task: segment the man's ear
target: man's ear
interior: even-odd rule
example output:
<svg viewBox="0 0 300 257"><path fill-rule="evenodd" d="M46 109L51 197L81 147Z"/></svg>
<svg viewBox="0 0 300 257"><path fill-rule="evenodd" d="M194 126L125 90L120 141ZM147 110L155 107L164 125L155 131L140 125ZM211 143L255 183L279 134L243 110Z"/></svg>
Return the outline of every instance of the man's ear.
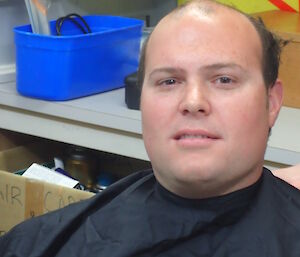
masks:
<svg viewBox="0 0 300 257"><path fill-rule="evenodd" d="M273 86L273 87L268 89L268 93L269 119L269 125L270 129L274 124L278 115L282 104L283 98L283 89L281 80L277 79Z"/></svg>

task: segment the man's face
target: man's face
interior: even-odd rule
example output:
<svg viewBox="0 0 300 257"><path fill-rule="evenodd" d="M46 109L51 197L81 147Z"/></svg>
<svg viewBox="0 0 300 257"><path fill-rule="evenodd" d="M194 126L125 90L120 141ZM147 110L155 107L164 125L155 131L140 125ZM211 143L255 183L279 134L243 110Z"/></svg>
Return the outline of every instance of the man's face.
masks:
<svg viewBox="0 0 300 257"><path fill-rule="evenodd" d="M144 142L156 177L161 184L172 192L188 198L200 198L224 194L247 186L255 182L260 177L269 128L273 126L280 107L280 85L276 85L269 93L265 87L263 78L261 61L262 53L260 41L255 29L246 18L230 10L226 10L222 14L200 15L196 16L192 13L188 15L168 17L159 24L150 38L146 54L145 77L142 91L141 104Z"/></svg>

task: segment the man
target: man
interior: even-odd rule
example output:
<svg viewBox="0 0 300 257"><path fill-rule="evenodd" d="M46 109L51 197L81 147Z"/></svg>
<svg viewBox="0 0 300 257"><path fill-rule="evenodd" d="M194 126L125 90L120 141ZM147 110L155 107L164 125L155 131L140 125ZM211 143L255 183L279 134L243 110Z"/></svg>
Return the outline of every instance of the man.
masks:
<svg viewBox="0 0 300 257"><path fill-rule="evenodd" d="M144 140L156 177L165 188L186 198L201 198L225 194L248 186L257 181L260 176L269 129L273 126L281 105L282 89L280 81L265 81L262 71L262 48L259 36L252 24L241 14L233 13L241 18L237 24L236 17L231 18L233 10L206 5L202 5L177 12L163 20L150 38L146 55L145 74L142 96L141 107L143 118ZM172 163L167 159L173 158Z"/></svg>
<svg viewBox="0 0 300 257"><path fill-rule="evenodd" d="M261 24L232 9L208 0L190 2L163 18L149 38L141 62L140 76L142 85L141 107L144 142L154 170L134 174L109 187L94 198L28 221L16 227L0 240L0 256L171 256L251 257L255 256L290 257L300 257L300 192L263 168L263 160L270 129L274 124L281 106L282 98L282 84L277 78L280 48L277 40Z"/></svg>

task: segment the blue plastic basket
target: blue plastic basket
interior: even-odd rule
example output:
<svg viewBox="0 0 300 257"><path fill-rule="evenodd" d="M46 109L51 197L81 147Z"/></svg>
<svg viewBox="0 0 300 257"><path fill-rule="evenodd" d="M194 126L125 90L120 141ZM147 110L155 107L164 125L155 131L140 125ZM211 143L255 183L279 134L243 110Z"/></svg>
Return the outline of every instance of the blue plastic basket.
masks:
<svg viewBox="0 0 300 257"><path fill-rule="evenodd" d="M26 96L48 100L67 100L85 96L110 90L124 86L124 78L129 74L137 70L142 32L143 21L136 19L112 16L95 15L93 16L83 16L93 32L89 34L84 34L73 24L67 21L63 24L62 31L63 36L52 36L33 34L30 25L20 26L14 29L15 34L16 54L16 79L17 89L19 93ZM55 25L55 21L51 21L50 26L51 30L54 35Z"/></svg>

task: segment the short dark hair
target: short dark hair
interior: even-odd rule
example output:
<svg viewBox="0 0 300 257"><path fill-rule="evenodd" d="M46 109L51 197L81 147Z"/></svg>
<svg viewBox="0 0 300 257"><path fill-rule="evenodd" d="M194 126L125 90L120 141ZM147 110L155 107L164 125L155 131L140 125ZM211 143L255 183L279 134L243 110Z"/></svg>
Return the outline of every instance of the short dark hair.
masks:
<svg viewBox="0 0 300 257"><path fill-rule="evenodd" d="M284 40L267 29L264 23L260 17L256 18L246 14L232 7L213 1L215 4L229 8L238 12L245 16L249 20L256 30L258 34L261 41L262 47L262 72L264 80L265 85L267 89L273 86L278 76L279 67L280 61L280 57L282 49L289 41L288 40ZM139 66L138 73L138 84L141 89L144 81L145 71L146 53L150 34L148 38L145 40L141 50ZM183 5L176 8L173 12L181 10L193 3L198 1L190 1ZM202 0L197 2L203 2Z"/></svg>
<svg viewBox="0 0 300 257"><path fill-rule="evenodd" d="M267 29L263 21L260 17L256 18L245 14L249 20L255 28L259 35L261 41L262 47L262 71L265 84L267 88L273 87L274 84L278 76L279 67L280 63L280 58L282 49L289 41L281 38Z"/></svg>

